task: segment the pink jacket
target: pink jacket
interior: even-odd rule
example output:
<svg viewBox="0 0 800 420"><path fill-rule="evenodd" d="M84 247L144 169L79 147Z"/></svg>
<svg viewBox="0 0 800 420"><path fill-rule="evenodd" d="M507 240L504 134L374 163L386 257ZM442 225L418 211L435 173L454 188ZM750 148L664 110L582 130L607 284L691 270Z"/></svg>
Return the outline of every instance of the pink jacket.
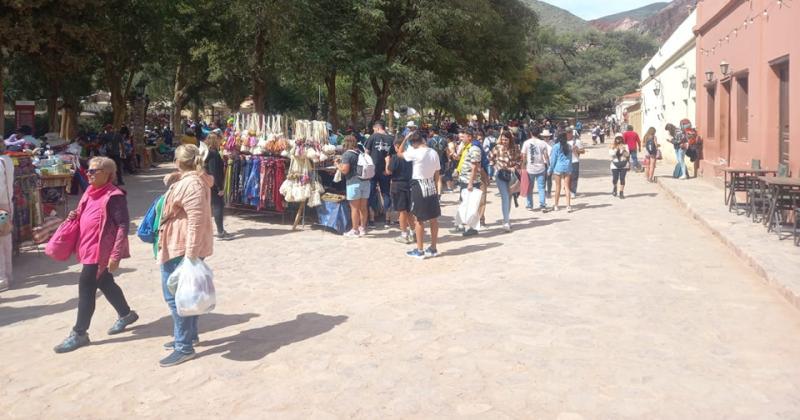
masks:
<svg viewBox="0 0 800 420"><path fill-rule="evenodd" d="M213 178L204 172L184 172L178 181L169 188L166 194L159 230L159 263L163 264L175 258L183 256L190 258L204 258L213 255L213 230L210 197L210 189L214 182Z"/></svg>
<svg viewBox="0 0 800 420"><path fill-rule="evenodd" d="M128 237L129 229L129 216L127 207L126 192L111 184L110 184L98 190L91 186L84 194L78 206L78 221L80 217L80 213L88 206L99 206L102 212L100 240L91 246L98 246L98 277L105 272L110 260L119 261L130 257ZM89 254L89 249L77 249L77 256Z"/></svg>

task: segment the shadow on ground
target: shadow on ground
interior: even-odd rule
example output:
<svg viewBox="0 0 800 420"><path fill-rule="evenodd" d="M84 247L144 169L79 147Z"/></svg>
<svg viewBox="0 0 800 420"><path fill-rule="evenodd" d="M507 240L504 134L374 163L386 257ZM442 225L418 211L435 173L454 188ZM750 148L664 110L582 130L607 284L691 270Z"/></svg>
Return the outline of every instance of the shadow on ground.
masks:
<svg viewBox="0 0 800 420"><path fill-rule="evenodd" d="M93 345L99 345L129 342L144 339L159 337L170 337L173 331L173 321L171 316L167 315L157 320L147 324L135 325L117 337L99 341L93 341ZM223 329L232 326L246 323L260 315L255 313L239 314L224 314L212 313L200 316L198 324L200 338L202 341L202 334L212 331ZM209 345L206 343L201 341L201 345ZM168 312L165 303L164 311Z"/></svg>
<svg viewBox="0 0 800 420"><path fill-rule="evenodd" d="M314 313L306 313L297 316L296 319L272 325L242 331L238 334L228 337L205 342L201 341L201 345L213 347L198 354L198 357L208 356L221 353L223 358L236 361L252 361L259 360L285 346L312 338L330 331L337 326L347 321L348 316L331 316Z"/></svg>

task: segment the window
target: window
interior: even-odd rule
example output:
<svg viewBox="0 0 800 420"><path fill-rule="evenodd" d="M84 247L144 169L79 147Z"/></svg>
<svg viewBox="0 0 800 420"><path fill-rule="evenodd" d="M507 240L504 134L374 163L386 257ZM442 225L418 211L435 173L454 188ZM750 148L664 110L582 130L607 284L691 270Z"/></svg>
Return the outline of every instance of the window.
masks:
<svg viewBox="0 0 800 420"><path fill-rule="evenodd" d="M737 78L737 116L738 138L739 141L748 141L749 103L748 76L746 74Z"/></svg>
<svg viewBox="0 0 800 420"><path fill-rule="evenodd" d="M707 89L708 96L707 103L707 115L706 136L710 138L714 138L715 134L716 108L715 104L716 102L716 87L711 87Z"/></svg>

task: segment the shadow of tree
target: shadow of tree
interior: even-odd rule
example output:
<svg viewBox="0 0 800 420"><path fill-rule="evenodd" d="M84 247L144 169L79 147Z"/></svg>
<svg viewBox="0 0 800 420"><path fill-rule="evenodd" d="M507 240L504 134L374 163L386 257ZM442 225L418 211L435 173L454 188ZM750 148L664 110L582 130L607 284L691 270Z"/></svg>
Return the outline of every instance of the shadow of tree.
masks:
<svg viewBox="0 0 800 420"><path fill-rule="evenodd" d="M490 249L502 246L504 244L497 242L490 243L470 245L455 249L446 251L441 253L440 256L443 257L461 256L467 254L481 252Z"/></svg>
<svg viewBox="0 0 800 420"><path fill-rule="evenodd" d="M321 335L331 330L337 326L347 321L348 316L331 316L314 313L306 313L297 316L294 320L243 331L238 334L228 337L200 343L206 346L216 346L198 354L198 358L221 353L223 358L236 361L252 361L259 360L285 346Z"/></svg>

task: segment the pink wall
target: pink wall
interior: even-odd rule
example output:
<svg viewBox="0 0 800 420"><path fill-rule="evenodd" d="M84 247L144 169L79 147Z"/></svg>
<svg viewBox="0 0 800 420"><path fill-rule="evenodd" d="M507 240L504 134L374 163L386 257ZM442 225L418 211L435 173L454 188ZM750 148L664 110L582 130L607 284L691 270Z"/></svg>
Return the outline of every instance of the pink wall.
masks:
<svg viewBox="0 0 800 420"><path fill-rule="evenodd" d="M790 123L790 166L794 177L800 172L800 2L787 2L791 7L779 8L777 0L705 0L698 3L697 45L698 81L696 125L701 136L705 139L704 175L715 175L714 168L719 167L722 159L730 157L729 166L749 166L751 159L761 159L762 167L777 168L779 158L778 98L778 77L770 63L788 56L790 87L789 119ZM740 140L737 116L737 77L747 74L749 89L748 135L746 141ZM710 137L708 127L708 97L705 74L709 69L715 73L712 85L716 87L715 122L714 135ZM728 80L730 84L730 138L728 146L724 138L725 93L722 86ZM731 64L729 77L725 78L720 71L720 63L724 60ZM754 17L753 23L743 27L744 21ZM768 18L763 16L764 9L768 9ZM732 32L737 27L739 32Z"/></svg>

